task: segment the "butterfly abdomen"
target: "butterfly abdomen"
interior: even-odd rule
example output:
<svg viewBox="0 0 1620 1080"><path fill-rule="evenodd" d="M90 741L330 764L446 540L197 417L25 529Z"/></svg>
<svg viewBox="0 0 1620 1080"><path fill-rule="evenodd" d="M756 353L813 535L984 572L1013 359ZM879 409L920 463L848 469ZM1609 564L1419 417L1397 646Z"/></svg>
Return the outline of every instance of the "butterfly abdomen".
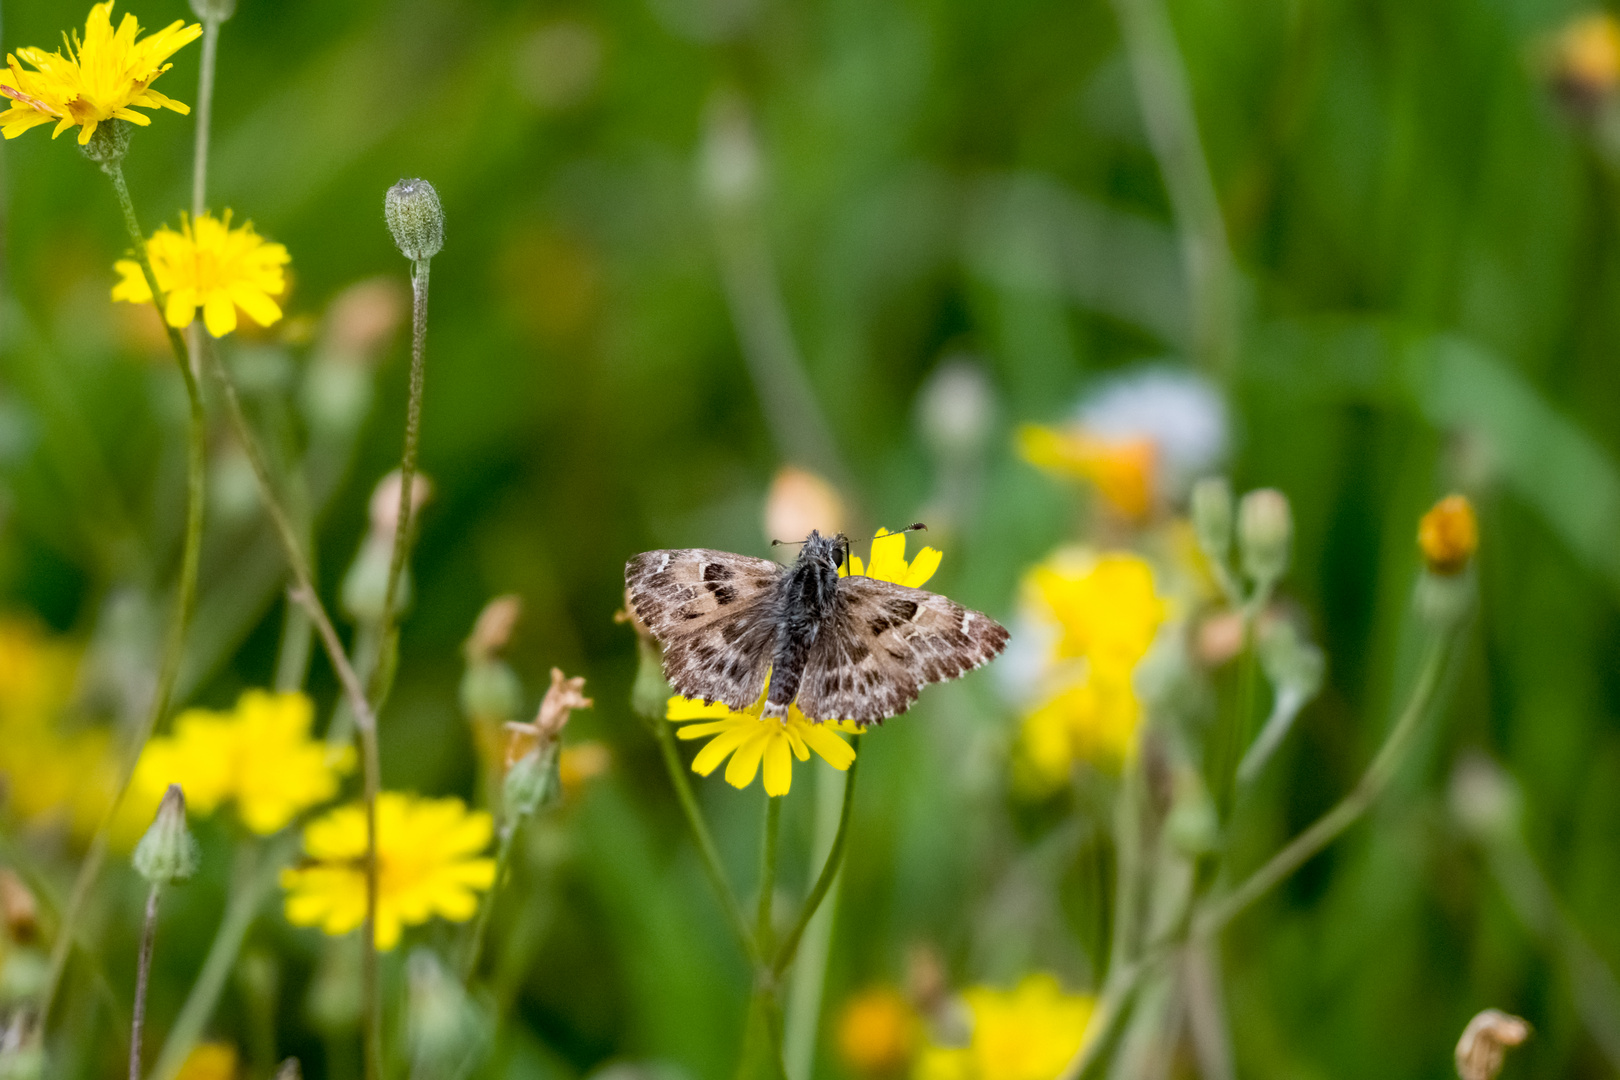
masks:
<svg viewBox="0 0 1620 1080"><path fill-rule="evenodd" d="M811 650L823 628L833 615L838 583L838 542L814 533L796 562L783 576L780 586L778 625L765 715L782 718L796 697Z"/></svg>

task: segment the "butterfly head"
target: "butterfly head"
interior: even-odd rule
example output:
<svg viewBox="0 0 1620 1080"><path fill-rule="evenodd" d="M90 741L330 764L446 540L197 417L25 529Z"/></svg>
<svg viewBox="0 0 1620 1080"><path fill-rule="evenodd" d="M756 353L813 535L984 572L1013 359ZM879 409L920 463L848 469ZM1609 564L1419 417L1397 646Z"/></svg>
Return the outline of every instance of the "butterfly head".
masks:
<svg viewBox="0 0 1620 1080"><path fill-rule="evenodd" d="M814 529L802 546L798 563L814 565L823 570L830 569L835 576L839 568L848 557L849 540L842 534L824 536Z"/></svg>

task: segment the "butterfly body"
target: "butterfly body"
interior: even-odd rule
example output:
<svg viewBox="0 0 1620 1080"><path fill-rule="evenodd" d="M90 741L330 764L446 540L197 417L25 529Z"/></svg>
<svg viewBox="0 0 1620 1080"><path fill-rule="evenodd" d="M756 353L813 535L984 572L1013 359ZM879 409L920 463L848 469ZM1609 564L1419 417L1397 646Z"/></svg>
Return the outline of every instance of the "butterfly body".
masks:
<svg viewBox="0 0 1620 1080"><path fill-rule="evenodd" d="M626 565L626 580L631 607L664 647L664 676L681 695L744 710L755 703L770 677L764 716L784 718L793 703L811 720L845 719L870 724L905 711L926 683L955 678L995 657L1005 645L1008 633L995 621L937 594L863 576L839 577L847 540L812 533L792 566L706 548L645 552Z"/></svg>

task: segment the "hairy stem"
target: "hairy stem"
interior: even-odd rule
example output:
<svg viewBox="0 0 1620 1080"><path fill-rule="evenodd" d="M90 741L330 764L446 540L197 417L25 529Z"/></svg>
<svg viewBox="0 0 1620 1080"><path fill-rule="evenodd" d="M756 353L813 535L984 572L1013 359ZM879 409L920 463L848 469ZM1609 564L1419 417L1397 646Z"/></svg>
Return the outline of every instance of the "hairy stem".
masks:
<svg viewBox="0 0 1620 1080"><path fill-rule="evenodd" d="M421 409L425 377L425 344L427 325L430 259L414 261L412 277L413 310L412 329L412 353L406 423L400 470L400 491L396 525L379 630L379 643L383 657L370 674L370 690L374 708L379 708L389 689L395 665L387 659L396 646L393 640L399 584L403 573L412 532L413 490L417 467Z"/></svg>
<svg viewBox="0 0 1620 1080"><path fill-rule="evenodd" d="M772 978L779 979L792 964L806 928L830 890L840 870L846 848L859 764L860 735L855 735L852 741L857 753L846 774L844 794L837 831L826 861L792 928L784 938L776 953L771 969Z"/></svg>
<svg viewBox="0 0 1620 1080"><path fill-rule="evenodd" d="M766 803L755 933L760 956L769 956L772 950L772 912L777 864L781 809L781 800L766 794Z"/></svg>
<svg viewBox="0 0 1620 1080"><path fill-rule="evenodd" d="M153 953L160 886L153 883L148 894L138 960L137 977L133 1008L128 1072L129 1080L141 1080L141 1054L151 962Z"/></svg>
<svg viewBox="0 0 1620 1080"><path fill-rule="evenodd" d="M182 663L186 637L195 608L204 518L206 479L206 420L200 390L181 335L164 320L164 297L151 268L135 209L120 165L114 163L103 167L111 179L133 250L151 292L188 395L187 513L176 599L149 707L133 737L121 767L118 783L75 880L52 951L46 980L40 998L40 1028L44 1031L74 941L79 920L104 861L112 822L130 787L142 751L169 708Z"/></svg>
<svg viewBox="0 0 1620 1080"><path fill-rule="evenodd" d="M220 20L216 15L203 18L203 35L201 47L199 88L195 116L195 130L191 213L194 219L199 217L206 211L206 192L211 119Z"/></svg>

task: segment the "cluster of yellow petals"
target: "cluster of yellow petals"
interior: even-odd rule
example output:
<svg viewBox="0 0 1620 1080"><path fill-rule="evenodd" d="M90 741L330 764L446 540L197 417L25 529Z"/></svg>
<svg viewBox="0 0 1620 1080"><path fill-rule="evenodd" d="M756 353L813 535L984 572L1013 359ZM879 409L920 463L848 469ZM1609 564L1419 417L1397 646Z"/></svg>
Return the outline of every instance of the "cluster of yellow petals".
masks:
<svg viewBox="0 0 1620 1080"><path fill-rule="evenodd" d="M724 779L739 790L748 787L763 768L765 791L772 796L786 795L791 788L793 759L808 761L812 750L834 768L846 771L855 758L855 750L834 731L858 733L861 727L846 721L814 722L791 705L786 720L762 718L767 687L751 707L738 712L719 702L710 704L676 695L669 700L667 719L682 726L676 736L684 740L713 737L693 761L693 770L706 777L730 757ZM872 543L870 565L852 554L849 572L918 588L933 576L943 558L941 552L925 546L909 561L905 555L905 534L881 530Z"/></svg>
<svg viewBox="0 0 1620 1080"><path fill-rule="evenodd" d="M161 226L147 243L147 253L158 287L164 295L164 318L169 325L180 330L192 324L201 308L206 328L217 338L236 330L238 308L259 326L268 326L282 318L282 310L273 298L286 291L284 268L291 258L285 246L262 239L250 222L234 229L230 227L231 210L218 219L207 213L193 221L182 215L180 232ZM112 300L141 304L151 303L154 296L138 262L127 258L114 264L122 279L112 290Z"/></svg>
<svg viewBox="0 0 1620 1080"><path fill-rule="evenodd" d="M1444 576L1456 575L1465 569L1478 548L1479 538L1477 517L1470 501L1464 495L1452 494L1438 501L1419 521L1418 542L1426 564L1431 572Z"/></svg>
<svg viewBox="0 0 1620 1080"><path fill-rule="evenodd" d="M1152 644L1168 608L1156 589L1152 568L1143 558L1129 553L1109 553L1099 557L1079 548L1061 549L1025 575L1025 606L1054 633L1043 702L1023 720L1022 744L1033 787L1046 791L1063 783L1078 760L1117 764L1132 752L1142 711L1132 681L1136 668Z"/></svg>
<svg viewBox="0 0 1620 1080"><path fill-rule="evenodd" d="M383 792L377 802L378 889L375 934L376 948L389 951L398 944L404 926L423 924L436 915L457 922L471 918L477 909L477 892L490 889L495 880L495 860L484 855L493 837L493 819L483 811L470 811L459 798L425 798L397 792ZM303 833L308 865L282 870L281 884L287 891L285 915L296 926L319 926L327 935L344 935L364 925L366 905L366 878L362 868L366 849L366 820L363 806L356 804L339 807L309 824Z"/></svg>
<svg viewBox="0 0 1620 1080"><path fill-rule="evenodd" d="M244 691L232 712L190 709L178 716L171 735L152 739L143 752L135 774L130 800L150 815L170 783L182 786L190 813L207 814L233 800L240 820L254 833L267 836L284 828L301 812L336 797L341 776L352 769L354 758L351 746L333 748L310 736L315 712L309 698L299 692Z"/></svg>
<svg viewBox="0 0 1620 1080"><path fill-rule="evenodd" d="M1026 976L1014 990L1006 991L980 986L965 991L961 996L973 1015L970 1041L966 1047L931 1046L924 1049L914 1072L915 1080L1055 1080L1079 1050L1095 1004L1090 996L1065 993L1056 978L1043 972Z"/></svg>
<svg viewBox="0 0 1620 1080"><path fill-rule="evenodd" d="M75 33L65 52L23 47L7 57L7 69L0 73L0 93L11 100L9 109L0 116L0 133L8 140L37 125L55 123L53 139L72 126L80 126L78 143L87 144L99 124L116 118L146 127L151 119L136 108L167 108L185 115L190 107L150 89L151 83L171 66L164 61L203 33L200 25L177 21L158 32L143 38L135 16L126 13L115 32L111 19L114 2L108 0L91 8L82 39Z"/></svg>
<svg viewBox="0 0 1620 1080"><path fill-rule="evenodd" d="M35 620L17 617L0 617L0 772L10 813L27 824L66 824L76 837L88 837L98 826L117 784L117 766L111 755L112 741L106 727L86 725L75 729L63 723L75 692L81 652L75 643L48 634Z"/></svg>
<svg viewBox="0 0 1620 1080"><path fill-rule="evenodd" d="M1091 483L1109 506L1122 518L1135 522L1146 519L1153 507L1155 497L1154 480L1158 452L1153 441L1145 438L1110 439L1093 435L1079 428L1062 429L1030 424L1018 431L1017 443L1020 454L1029 463L1062 477Z"/></svg>

